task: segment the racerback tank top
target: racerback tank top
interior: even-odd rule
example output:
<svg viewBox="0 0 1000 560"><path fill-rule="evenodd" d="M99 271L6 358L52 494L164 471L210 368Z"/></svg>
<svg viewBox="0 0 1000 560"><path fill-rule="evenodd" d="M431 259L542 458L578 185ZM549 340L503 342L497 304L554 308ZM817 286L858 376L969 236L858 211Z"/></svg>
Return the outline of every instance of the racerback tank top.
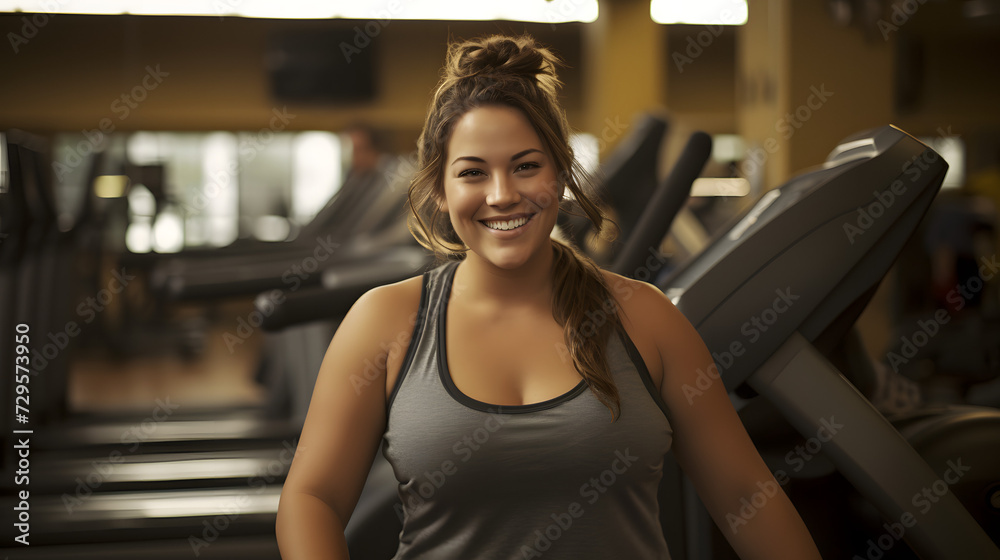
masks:
<svg viewBox="0 0 1000 560"><path fill-rule="evenodd" d="M383 452L399 482L402 528L395 560L477 560L542 558L547 560L630 559L670 559L660 523L657 491L672 435L666 407L655 388L639 352L627 335L612 335L608 349L608 365L621 397L620 415L616 421L583 381L565 394L543 402L514 406L499 406L481 402L461 393L451 379L446 362L446 313L457 261L425 273L419 312L400 373L390 394Z"/></svg>

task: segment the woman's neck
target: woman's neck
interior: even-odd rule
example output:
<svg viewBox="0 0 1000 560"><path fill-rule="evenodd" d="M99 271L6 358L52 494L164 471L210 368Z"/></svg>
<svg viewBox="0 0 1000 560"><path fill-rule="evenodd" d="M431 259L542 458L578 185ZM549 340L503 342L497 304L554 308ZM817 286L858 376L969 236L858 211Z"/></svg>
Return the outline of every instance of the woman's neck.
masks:
<svg viewBox="0 0 1000 560"><path fill-rule="evenodd" d="M551 250L543 252L517 269L502 269L470 252L463 263L458 267L453 284L452 297L482 306L501 308L529 305L550 305L552 290L552 266L554 255Z"/></svg>

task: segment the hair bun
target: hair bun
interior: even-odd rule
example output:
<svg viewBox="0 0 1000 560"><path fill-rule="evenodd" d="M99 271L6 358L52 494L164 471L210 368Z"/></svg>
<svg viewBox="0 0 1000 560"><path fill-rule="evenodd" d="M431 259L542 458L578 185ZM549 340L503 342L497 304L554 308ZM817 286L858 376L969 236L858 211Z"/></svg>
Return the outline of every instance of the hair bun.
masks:
<svg viewBox="0 0 1000 560"><path fill-rule="evenodd" d="M555 77L555 65L559 60L549 50L540 46L529 36L514 37L495 35L475 41L461 43L453 47L452 60L449 70L454 78L460 78L484 75L496 77L504 75L515 75L533 77L543 73Z"/></svg>

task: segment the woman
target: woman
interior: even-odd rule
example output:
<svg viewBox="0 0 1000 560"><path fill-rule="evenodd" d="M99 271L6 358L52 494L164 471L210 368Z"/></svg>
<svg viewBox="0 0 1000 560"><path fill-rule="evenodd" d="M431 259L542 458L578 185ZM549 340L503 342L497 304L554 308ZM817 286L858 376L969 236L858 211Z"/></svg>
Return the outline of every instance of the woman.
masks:
<svg viewBox="0 0 1000 560"><path fill-rule="evenodd" d="M669 558L658 518L656 494L665 455L670 448L741 559L820 558L806 528L750 442L720 382L693 399L684 393L713 362L697 332L658 288L603 271L573 249L550 238L561 202L571 196L599 230L604 218L582 189L585 180L568 147L568 125L557 101L556 57L527 37L496 37L453 45L419 142L419 171L410 188L411 229L421 243L448 258L446 264L420 277L374 289L358 300L341 324L323 362L297 452L282 494L277 523L278 538L284 559L348 558L343 529L351 515L380 442L401 486L403 529L395 559L590 558ZM743 502L766 489L767 503L748 516Z"/></svg>

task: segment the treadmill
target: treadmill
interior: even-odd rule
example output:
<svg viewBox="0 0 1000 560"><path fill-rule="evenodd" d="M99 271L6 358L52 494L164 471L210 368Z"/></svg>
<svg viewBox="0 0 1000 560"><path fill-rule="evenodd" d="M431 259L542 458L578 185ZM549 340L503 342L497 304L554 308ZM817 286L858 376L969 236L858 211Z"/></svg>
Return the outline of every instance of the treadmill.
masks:
<svg viewBox="0 0 1000 560"><path fill-rule="evenodd" d="M405 228L400 227L406 192L402 174L397 169L404 164L401 160L388 163L380 169L348 177L342 189L309 225L293 241L276 243L260 243L260 249L246 254L220 249L203 249L165 258L155 267L152 278L153 289L172 299L187 300L251 295L268 289L285 289L318 284L321 274L317 271L336 263L350 265L373 258L373 252L388 263L409 262L416 247ZM216 257L203 258L216 252Z"/></svg>
<svg viewBox="0 0 1000 560"><path fill-rule="evenodd" d="M915 525L907 527L901 538L922 558L930 560L959 559L1000 559L1000 551L969 511L980 510L978 496L963 503L948 488L926 512L913 498L929 487L938 495L940 464L934 470L827 358L845 337L938 192L948 166L938 154L898 128L887 126L844 139L831 153L824 164L767 193L697 255L658 285L699 331L717 363L718 375L707 374L706 382L723 382L727 389L747 396L757 393L771 403L804 438L814 437L831 417L844 426L822 448L822 452L869 503L878 510L887 524L915 518ZM996 449L1000 433L1000 411L992 409L969 410L990 428L978 433L992 435L992 441L980 441L977 446ZM1000 471L978 474L984 495L1000 481ZM979 516L995 540L999 538L995 515ZM748 402L735 397L738 407Z"/></svg>

